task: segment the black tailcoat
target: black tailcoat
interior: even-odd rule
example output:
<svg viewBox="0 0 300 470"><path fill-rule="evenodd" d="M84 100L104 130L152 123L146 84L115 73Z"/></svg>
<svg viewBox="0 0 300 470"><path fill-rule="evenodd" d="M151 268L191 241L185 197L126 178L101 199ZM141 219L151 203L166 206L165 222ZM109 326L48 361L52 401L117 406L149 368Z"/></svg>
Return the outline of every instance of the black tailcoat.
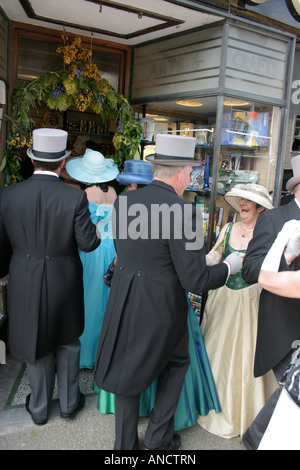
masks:
<svg viewBox="0 0 300 470"><path fill-rule="evenodd" d="M254 369L254 377L261 376L276 366L291 350L293 341L300 338L300 299L292 299L276 295L265 290L262 290L259 306L257 340ZM249 244L245 259L243 265L243 276L246 282L251 284L257 282L260 270L263 260L275 239L278 233L287 221L293 219L300 220L300 210L294 200L287 205L284 205L272 210L264 211L258 218L254 231L253 237ZM300 269L300 258L298 257L289 267L286 262L284 256L281 258L280 271Z"/></svg>
<svg viewBox="0 0 300 470"><path fill-rule="evenodd" d="M149 186L122 194L115 203L116 216L115 241L117 256L117 264L105 314L95 364L95 380L97 385L105 390L121 395L135 395L145 390L166 366L174 349L187 332L187 309L186 290L199 293L208 289L220 287L225 283L228 271L227 266L223 263L213 267L206 267L205 248L188 250L185 236L177 238L175 234L180 214L189 205L191 219L195 222L197 210L195 206L182 200L171 186L159 181L153 181ZM170 233L163 233L161 224L158 233L154 218L155 206L164 205L168 207L180 207L179 213L167 223ZM149 238L134 238L134 216L140 209L142 213L145 209L149 216L147 229ZM127 206L129 217L121 219ZM126 237L127 228L132 238ZM198 228L202 232L202 224ZM137 230L141 229L136 225Z"/></svg>
<svg viewBox="0 0 300 470"><path fill-rule="evenodd" d="M1 259L5 249L5 240L8 238L12 249L12 255L9 271L9 346L12 354L19 359L33 364L35 360L49 354L58 347L79 338L83 330L84 322L82 267L78 252L78 247L84 251L92 251L100 244L96 234L95 227L90 220L90 216L86 194L82 191L66 185L55 176L36 174L27 180L4 189L0 194L0 241L4 242L0 247Z"/></svg>

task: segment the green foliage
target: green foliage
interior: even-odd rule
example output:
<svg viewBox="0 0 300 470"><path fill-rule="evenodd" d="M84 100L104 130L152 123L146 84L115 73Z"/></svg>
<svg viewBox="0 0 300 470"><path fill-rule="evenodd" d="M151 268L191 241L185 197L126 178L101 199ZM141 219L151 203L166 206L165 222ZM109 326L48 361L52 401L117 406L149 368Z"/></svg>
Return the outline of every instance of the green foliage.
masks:
<svg viewBox="0 0 300 470"><path fill-rule="evenodd" d="M119 128L114 135L112 142L119 154L111 156L120 168L126 159L133 158L138 151L140 138L142 131L140 124L134 119L130 106L126 98L115 90L106 79L102 78L100 72L90 59L90 51L81 47L81 39L75 37L70 42L65 35L65 45L58 48L57 52L64 54L65 67L63 71L49 73L39 78L26 83L15 89L11 97L12 107L12 114L6 117L11 121L11 130L7 143L7 148L1 166L0 171L4 171L5 186L14 183L22 179L19 173L20 167L19 156L22 150L32 146L32 131L34 127L34 122L30 117L31 109L45 103L49 109L58 110L62 112L72 107L80 111L91 111L102 116L103 120L115 120Z"/></svg>

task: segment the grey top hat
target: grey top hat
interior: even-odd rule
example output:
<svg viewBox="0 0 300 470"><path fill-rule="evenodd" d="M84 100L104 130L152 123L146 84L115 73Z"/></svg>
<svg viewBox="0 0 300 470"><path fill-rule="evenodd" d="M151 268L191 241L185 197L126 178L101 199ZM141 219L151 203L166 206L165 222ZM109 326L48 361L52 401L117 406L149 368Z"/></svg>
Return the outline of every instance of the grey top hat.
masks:
<svg viewBox="0 0 300 470"><path fill-rule="evenodd" d="M33 142L33 146L27 150L27 155L32 159L47 162L54 162L63 160L71 154L71 151L66 151L68 134L65 130L48 128L34 129L32 133Z"/></svg>
<svg viewBox="0 0 300 470"><path fill-rule="evenodd" d="M293 171L293 177L288 180L286 184L286 189L289 191L293 191L294 187L298 184L300 183L300 155L297 155L291 159L291 163Z"/></svg>
<svg viewBox="0 0 300 470"><path fill-rule="evenodd" d="M195 152L196 138L166 134L156 134L156 143L155 154L152 154L145 157L148 162L157 164L171 166L197 166L201 163L199 160L195 160L194 156Z"/></svg>

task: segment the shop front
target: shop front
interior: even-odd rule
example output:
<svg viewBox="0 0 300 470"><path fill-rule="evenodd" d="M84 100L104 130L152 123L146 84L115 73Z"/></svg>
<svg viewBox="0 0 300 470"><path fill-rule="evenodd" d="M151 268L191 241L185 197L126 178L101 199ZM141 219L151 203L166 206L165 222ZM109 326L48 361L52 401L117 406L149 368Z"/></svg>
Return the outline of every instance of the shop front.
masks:
<svg viewBox="0 0 300 470"><path fill-rule="evenodd" d="M193 136L197 138L196 153L199 163L185 197L198 203L203 211L208 250L212 245L221 226L236 216L224 201L224 194L237 184L252 182L265 186L272 195L275 207L280 203L284 162L285 142L295 43L294 36L242 21L225 20L206 28L136 47L134 51L131 102L135 107L144 129L142 142L143 156L154 149L156 134L162 132Z"/></svg>

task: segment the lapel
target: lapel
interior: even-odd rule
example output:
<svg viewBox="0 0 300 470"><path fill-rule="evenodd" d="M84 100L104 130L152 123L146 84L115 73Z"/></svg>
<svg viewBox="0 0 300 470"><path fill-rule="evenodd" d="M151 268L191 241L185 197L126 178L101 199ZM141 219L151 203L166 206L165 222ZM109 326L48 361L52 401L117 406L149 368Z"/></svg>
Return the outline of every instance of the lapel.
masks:
<svg viewBox="0 0 300 470"><path fill-rule="evenodd" d="M292 200L288 205L288 218L286 219L290 220L293 219L300 220L300 210L295 200Z"/></svg>

